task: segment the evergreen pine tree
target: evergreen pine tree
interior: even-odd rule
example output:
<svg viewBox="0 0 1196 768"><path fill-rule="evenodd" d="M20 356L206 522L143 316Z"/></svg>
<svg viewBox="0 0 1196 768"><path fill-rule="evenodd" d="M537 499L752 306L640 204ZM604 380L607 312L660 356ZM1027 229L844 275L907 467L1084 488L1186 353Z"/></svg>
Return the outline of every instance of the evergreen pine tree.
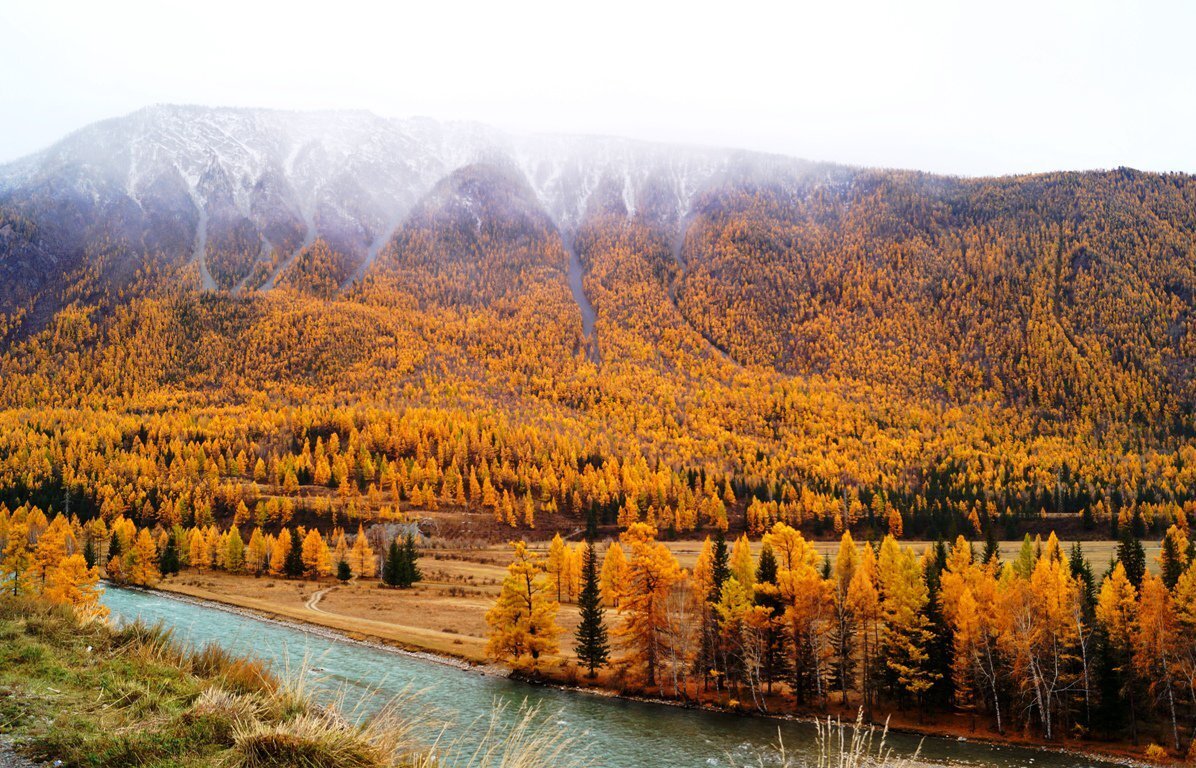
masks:
<svg viewBox="0 0 1196 768"><path fill-rule="evenodd" d="M338 561L336 568L336 577L342 582L347 582L352 576L352 572L351 567L347 561L342 559Z"/></svg>
<svg viewBox="0 0 1196 768"><path fill-rule="evenodd" d="M399 586L403 588L409 588L422 579L422 575L417 564L419 556L413 533L408 532L405 536L403 543Z"/></svg>
<svg viewBox="0 0 1196 768"><path fill-rule="evenodd" d="M283 571L287 578L303 578L305 571L305 567L302 558L302 546L301 541L295 530L292 529L288 531L291 538L291 545L285 558Z"/></svg>
<svg viewBox="0 0 1196 768"><path fill-rule="evenodd" d="M583 585L578 601L581 619L575 635L576 639L575 649L580 662L588 668L588 675L592 680L596 675L596 669L606 664L609 654L609 648L606 628L604 624L604 611L599 586L599 569L596 551L591 538L587 543L583 564Z"/></svg>
<svg viewBox="0 0 1196 768"><path fill-rule="evenodd" d="M1140 540L1128 529L1123 535L1117 547L1117 558L1122 564L1125 569L1127 578L1136 589L1140 588L1146 569L1146 556Z"/></svg>
<svg viewBox="0 0 1196 768"><path fill-rule="evenodd" d="M764 542L757 566L754 604L767 609L770 620L764 631L764 656L762 666L763 677L771 692L774 679L778 677L779 660L783 655L784 629L779 619L784 613L784 605L778 585L778 564L771 544Z"/></svg>
<svg viewBox="0 0 1196 768"><path fill-rule="evenodd" d="M1181 557L1177 543L1173 537L1169 535L1162 539L1162 549L1160 557L1161 569L1160 575L1167 589L1173 589L1184 571L1184 562Z"/></svg>
<svg viewBox="0 0 1196 768"><path fill-rule="evenodd" d="M180 568L180 561L177 547L174 535L169 535L165 546L159 558L159 570L162 576L179 573Z"/></svg>
<svg viewBox="0 0 1196 768"><path fill-rule="evenodd" d="M711 592L707 599L711 603L717 603L720 599L723 584L730 577L729 554L723 531L719 531L714 544L714 555L712 567L712 575Z"/></svg>
<svg viewBox="0 0 1196 768"><path fill-rule="evenodd" d="M96 565L97 555L94 544L91 538L88 538L84 547L83 554L86 564L89 569Z"/></svg>
<svg viewBox="0 0 1196 768"><path fill-rule="evenodd" d="M1096 587L1091 567L1085 557L1080 543L1078 541L1073 544L1069 557L1069 563L1072 576L1076 578L1081 588L1081 596L1083 600L1085 614L1090 616L1095 603Z"/></svg>
<svg viewBox="0 0 1196 768"><path fill-rule="evenodd" d="M985 547L982 558L982 562L986 564L994 561L999 568L1000 562L1000 548L995 533L994 526L990 525L987 530Z"/></svg>
<svg viewBox="0 0 1196 768"><path fill-rule="evenodd" d="M403 579L404 565L404 553L396 538L391 540L381 574L383 583L390 587L400 587Z"/></svg>
<svg viewBox="0 0 1196 768"><path fill-rule="evenodd" d="M113 531L109 543L107 557L109 561L121 555L122 550L120 540L116 531Z"/></svg>
<svg viewBox="0 0 1196 768"><path fill-rule="evenodd" d="M954 694L954 680L951 672L954 654L953 633L943 614L939 598L942 585L942 574L946 567L948 556L945 542L941 538L934 546L932 559L925 569L924 578L927 588L928 599L925 609L931 635L927 649L929 653L928 666L938 676L926 694L929 698L936 699L941 704L951 701Z"/></svg>
<svg viewBox="0 0 1196 768"><path fill-rule="evenodd" d="M766 542L762 548L758 564L756 576L756 582L759 584L777 584L777 579L778 567L772 547Z"/></svg>

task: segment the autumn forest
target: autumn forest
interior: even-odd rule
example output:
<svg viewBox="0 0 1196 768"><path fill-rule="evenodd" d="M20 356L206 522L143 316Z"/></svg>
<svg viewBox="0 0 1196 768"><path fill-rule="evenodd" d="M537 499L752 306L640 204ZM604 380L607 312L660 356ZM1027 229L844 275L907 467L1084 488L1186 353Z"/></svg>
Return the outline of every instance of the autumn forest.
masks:
<svg viewBox="0 0 1196 768"><path fill-rule="evenodd" d="M40 197L0 197L0 255L70 250L62 277L0 300L0 586L98 610L97 580L152 587L180 570L409 586L420 578L416 546L509 544L509 571L487 615L487 653L527 676L559 677L562 655L579 678L618 677L624 690L750 711L822 711L863 706L870 718L904 708L981 717L995 733L1148 744L1177 756L1187 754L1196 724L1196 566L1188 530L1196 508L1196 179L1124 170L976 179L811 164L730 172L679 213L649 191L633 209L599 184L577 226L559 227L524 178L500 163L458 168L415 206L370 262L336 237L282 238L271 251L239 230L207 235L203 262L126 228L96 224L75 242L48 223ZM667 544L688 539L701 545L696 562L683 568ZM570 634L556 624L562 604L576 605L580 625ZM1085 546L1116 541L1116 562L1094 561ZM1023 541L1016 558L1000 557L997 541ZM569 287L570 262L581 271L581 295ZM1162 541L1158 558L1145 556L1142 540Z"/></svg>

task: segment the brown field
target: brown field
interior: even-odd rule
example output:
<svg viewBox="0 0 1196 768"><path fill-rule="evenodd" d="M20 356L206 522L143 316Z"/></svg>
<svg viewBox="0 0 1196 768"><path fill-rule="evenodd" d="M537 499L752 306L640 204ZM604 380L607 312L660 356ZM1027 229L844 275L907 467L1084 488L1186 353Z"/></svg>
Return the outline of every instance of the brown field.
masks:
<svg viewBox="0 0 1196 768"><path fill-rule="evenodd" d="M468 549L438 549L426 551L419 563L425 579L411 590L385 589L377 580L355 581L344 584L332 580L300 581L189 570L160 584L162 589L199 598L217 601L280 617L320 625L356 637L377 640L411 650L421 650L478 663L485 662L485 614L498 593L507 560L507 547L495 545ZM565 631L561 639L562 658L572 659L572 634L578 619L576 605L563 603L557 620ZM1084 549L1098 579L1116 548L1115 541L1084 542ZM702 543L698 540L668 542L683 568L692 568ZM1001 542L1002 559L1014 558L1021 542ZM1145 542L1149 566L1155 568L1159 542ZM818 551L833 557L838 546L836 542L817 542ZM905 542L921 551L926 542ZM758 553L759 542L752 549Z"/></svg>

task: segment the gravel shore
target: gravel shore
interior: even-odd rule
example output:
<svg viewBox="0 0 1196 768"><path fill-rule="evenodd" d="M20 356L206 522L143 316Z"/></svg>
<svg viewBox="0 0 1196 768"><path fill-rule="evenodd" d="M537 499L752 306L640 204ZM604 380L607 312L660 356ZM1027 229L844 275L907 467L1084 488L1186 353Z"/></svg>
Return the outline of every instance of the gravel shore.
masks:
<svg viewBox="0 0 1196 768"><path fill-rule="evenodd" d="M11 744L6 740L0 738L0 768L36 768L36 764L29 760L17 754L12 748Z"/></svg>

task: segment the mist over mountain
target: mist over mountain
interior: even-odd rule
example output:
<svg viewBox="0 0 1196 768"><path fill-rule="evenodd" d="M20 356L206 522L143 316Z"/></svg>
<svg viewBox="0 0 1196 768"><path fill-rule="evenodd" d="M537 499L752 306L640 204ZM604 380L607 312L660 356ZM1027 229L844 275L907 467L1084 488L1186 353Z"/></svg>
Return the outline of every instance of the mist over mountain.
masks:
<svg viewBox="0 0 1196 768"><path fill-rule="evenodd" d="M651 216L677 229L698 193L730 174L748 169L802 172L803 163L729 151L663 146L610 138L512 136L478 124L440 123L426 119L388 120L366 112L300 112L172 106L157 106L81 129L43 151L0 168L0 206L39 225L36 241L7 245L3 276L11 287L0 300L0 308L26 300L68 268L79 264L87 244L102 238L119 241L166 264L194 263L202 288L234 291L271 289L299 251L321 237L346 257L350 275L359 277L419 202L453 171L472 164L501 165L520 178L567 240L590 211L615 209Z"/></svg>

